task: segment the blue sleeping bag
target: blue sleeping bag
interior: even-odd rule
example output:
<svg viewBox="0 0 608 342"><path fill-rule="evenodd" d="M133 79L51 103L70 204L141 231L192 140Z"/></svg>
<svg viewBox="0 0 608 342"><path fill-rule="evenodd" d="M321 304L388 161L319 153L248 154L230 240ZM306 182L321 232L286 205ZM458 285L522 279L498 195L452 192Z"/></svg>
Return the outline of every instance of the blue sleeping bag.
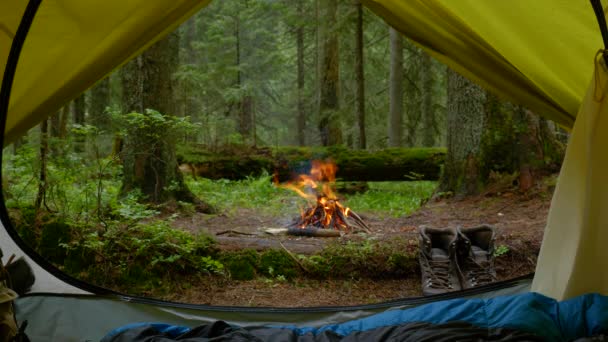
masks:
<svg viewBox="0 0 608 342"><path fill-rule="evenodd" d="M513 341L571 341L581 338L603 334L608 328L608 297L596 294L589 294L560 302L536 293L528 293L519 295L498 297L487 299L458 299L436 302L409 309L388 311L360 319L319 327L273 326L243 327L233 326L220 321L194 328L169 326L156 323L141 323L120 328L113 331L104 338L102 342L143 341L232 341L236 340L291 341L356 341L375 340L424 341L455 340L466 340L469 335L472 340Z"/></svg>

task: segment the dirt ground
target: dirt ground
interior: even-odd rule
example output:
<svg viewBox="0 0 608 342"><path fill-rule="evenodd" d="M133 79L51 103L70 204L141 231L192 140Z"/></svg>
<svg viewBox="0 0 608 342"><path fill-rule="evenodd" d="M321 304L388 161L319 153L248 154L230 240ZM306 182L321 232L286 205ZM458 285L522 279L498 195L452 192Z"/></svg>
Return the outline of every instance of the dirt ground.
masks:
<svg viewBox="0 0 608 342"><path fill-rule="evenodd" d="M496 269L499 280L505 280L533 272L543 233L551 197L550 191L546 189L523 195L514 190L461 199L444 199L427 202L419 210L408 216L398 218L386 217L372 213L360 213L371 228L372 234L366 238L389 240L397 236L417 239L416 231L419 226L440 227L473 226L485 223L495 226L497 230L496 246L503 246L504 254L496 258ZM204 279L195 287L176 289L164 299L175 301L215 305L250 306L299 307L365 304L421 295L418 273L402 279L374 280L370 279L328 280L297 280L288 282L264 279L248 281L236 281L213 279ZM325 238L295 237L282 234L272 236L264 231L270 228L286 227L291 218L279 218L266 216L251 210L242 209L229 214L213 216L195 215L175 221L174 226L194 232L203 231L216 236L221 248L228 249L253 248L259 250L270 248L280 248L280 242L293 253L310 254L321 249L330 239L362 239L356 234L347 234L339 238Z"/></svg>

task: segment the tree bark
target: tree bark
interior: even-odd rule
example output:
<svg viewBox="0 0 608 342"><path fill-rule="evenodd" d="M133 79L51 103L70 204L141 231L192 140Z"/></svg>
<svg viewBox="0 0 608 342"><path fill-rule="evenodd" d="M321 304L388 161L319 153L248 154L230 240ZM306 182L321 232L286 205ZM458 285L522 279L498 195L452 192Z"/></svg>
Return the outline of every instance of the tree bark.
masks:
<svg viewBox="0 0 608 342"><path fill-rule="evenodd" d="M356 114L359 132L359 142L358 147L361 149L366 149L365 114L365 91L364 68L364 57L363 34L363 8L360 0L356 0L356 8L357 16L356 25L355 58L355 68L356 90Z"/></svg>
<svg viewBox="0 0 608 342"><path fill-rule="evenodd" d="M450 70L448 77L448 108L447 121L448 127L447 144L448 150L444 166L444 172L441 179L440 192L452 192L458 196L477 194L481 186L479 182L479 158L480 144L484 122L484 112L485 92L478 86L455 72Z"/></svg>
<svg viewBox="0 0 608 342"><path fill-rule="evenodd" d="M150 127L141 127L133 125L137 127L130 127L124 142L123 157L123 182L121 192L124 196L134 190L140 190L147 202L159 204L174 200L190 202L196 204L199 211L206 212L213 212L212 208L195 197L186 186L178 169L175 151L175 138L170 137L170 133ZM127 92L135 85L136 92L132 94L123 94L125 108L128 112L140 109L152 109L166 115L174 110L174 101L173 86L171 76L175 70L177 61L174 49L178 46L177 33L174 32L162 40L156 43L140 56L123 74L123 90ZM142 114L151 116L151 112L141 110Z"/></svg>
<svg viewBox="0 0 608 342"><path fill-rule="evenodd" d="M427 54L423 52L421 56L422 60L422 68L421 72L422 80L421 79L422 87L422 97L421 110L423 118L424 127L423 140L423 146L428 147L432 147L435 145L437 130L437 122L435 115L435 111L433 107L433 85L434 81L431 57Z"/></svg>
<svg viewBox="0 0 608 342"><path fill-rule="evenodd" d="M337 18L338 4L337 0L323 0L320 30L320 38L322 45L321 49L320 68L320 90L319 113L320 118L318 126L322 144L324 146L338 145L342 143L343 139L341 125L339 118L339 51L337 25Z"/></svg>
<svg viewBox="0 0 608 342"><path fill-rule="evenodd" d="M304 87L305 83L304 66L304 29L303 24L299 24L296 31L297 61L297 128L297 141L299 146L304 146L306 143L305 135L306 125L306 114L304 108ZM297 13L300 18L304 16L304 8L303 10L304 0L298 0L297 7Z"/></svg>
<svg viewBox="0 0 608 342"><path fill-rule="evenodd" d="M403 117L402 113L403 111L403 44L401 34L393 28L389 28L390 32L390 63L389 86L390 106L389 111L388 134L388 147L397 147L401 146L402 135Z"/></svg>
<svg viewBox="0 0 608 342"><path fill-rule="evenodd" d="M122 112L126 114L131 112L144 113L143 101L143 83L141 69L143 65L143 56L140 55L127 63L120 70L120 75L122 87L122 94L121 98L122 108Z"/></svg>
<svg viewBox="0 0 608 342"><path fill-rule="evenodd" d="M65 105L64 106L61 111L61 115L59 133L59 137L64 140L67 136L68 132L68 124L70 113L70 105L69 103Z"/></svg>

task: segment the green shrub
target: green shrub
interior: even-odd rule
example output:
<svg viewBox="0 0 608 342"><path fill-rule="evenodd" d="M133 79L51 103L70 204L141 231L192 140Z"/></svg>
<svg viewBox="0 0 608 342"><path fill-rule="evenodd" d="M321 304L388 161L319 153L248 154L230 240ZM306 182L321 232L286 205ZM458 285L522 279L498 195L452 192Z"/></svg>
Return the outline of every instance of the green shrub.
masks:
<svg viewBox="0 0 608 342"><path fill-rule="evenodd" d="M65 244L70 242L72 238L71 233L71 228L65 221L58 219L54 219L49 222L44 223L41 227L40 239L38 245L38 252L50 261L57 264L63 264L67 254L67 250L64 246Z"/></svg>

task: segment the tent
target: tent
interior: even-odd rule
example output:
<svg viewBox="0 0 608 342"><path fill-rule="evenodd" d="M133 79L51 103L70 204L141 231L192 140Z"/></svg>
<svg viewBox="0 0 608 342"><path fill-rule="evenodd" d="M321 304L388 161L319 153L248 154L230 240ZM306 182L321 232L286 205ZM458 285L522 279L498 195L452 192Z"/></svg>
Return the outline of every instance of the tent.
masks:
<svg viewBox="0 0 608 342"><path fill-rule="evenodd" d="M215 307L170 303L126 296L76 280L59 271L23 243L10 223L4 202L0 200L0 247L6 255L24 256L34 268L36 281L30 293L17 300L18 318L29 320L28 334L35 340L98 340L106 332L127 322L140 321L158 321L176 324L193 324L221 319L244 325L289 323L310 326L342 322L381 312L457 297L487 298L532 290L557 299L564 299L591 292L608 293L608 273L602 271L608 262L608 229L608 211L602 209L608 202L608 162L602 153L608 144L608 99L608 71L599 51L603 45L592 7L588 2L579 0L522 0L500 1L448 0L363 0L363 4L435 57L457 71L510 100L520 103L572 130L572 134L554 197L534 280L525 278L452 294L423 299L418 298L366 306L296 309ZM0 92L0 132L6 145L20 135L177 26L209 2L197 0L149 1L141 0L11 0L0 2L0 65L2 84Z"/></svg>

